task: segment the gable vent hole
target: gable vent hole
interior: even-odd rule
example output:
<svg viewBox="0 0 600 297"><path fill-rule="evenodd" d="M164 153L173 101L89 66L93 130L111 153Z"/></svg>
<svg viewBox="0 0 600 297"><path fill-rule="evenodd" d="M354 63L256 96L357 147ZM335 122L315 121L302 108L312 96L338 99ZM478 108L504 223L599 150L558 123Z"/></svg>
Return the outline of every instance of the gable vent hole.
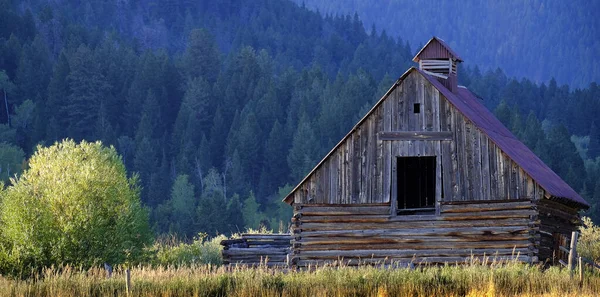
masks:
<svg viewBox="0 0 600 297"><path fill-rule="evenodd" d="M415 114L416 113L420 113L420 103L415 103L414 106L413 110Z"/></svg>

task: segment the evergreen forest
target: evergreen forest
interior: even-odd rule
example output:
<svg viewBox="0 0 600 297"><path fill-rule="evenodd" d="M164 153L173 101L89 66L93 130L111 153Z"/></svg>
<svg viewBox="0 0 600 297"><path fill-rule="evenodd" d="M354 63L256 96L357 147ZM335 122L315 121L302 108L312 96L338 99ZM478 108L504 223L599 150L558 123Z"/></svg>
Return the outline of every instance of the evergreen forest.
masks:
<svg viewBox="0 0 600 297"><path fill-rule="evenodd" d="M288 0L240 0L86 1L0 0L0 180L8 184L25 169L26 159L35 153L37 145L49 146L65 138L111 144L121 156L128 173L140 178L142 204L150 213L150 226L156 234L172 233L188 239L203 231L211 235L235 233L250 228L286 229L293 210L281 200L350 129L409 67L413 66L412 57L431 36L415 38L420 22L429 21L428 34L438 34L438 29L467 63L458 70L459 82L475 92L489 109L547 164L594 206L585 214L600 223L600 127L599 48L595 26L577 22L566 27L553 26L527 54L510 53L510 64L504 48L490 49L471 41L498 29L485 23L464 25L451 34L416 13L387 22L376 20L374 9L385 11L386 7L355 5L359 13L339 10L340 0L319 12ZM586 21L593 10L571 4L567 10L556 1L540 16L532 10L514 25L525 26L550 13L568 17L579 12ZM515 8L510 2L500 2L485 9L498 15ZM532 45L527 36L516 34L510 41L520 47ZM492 38L507 37L501 33Z"/></svg>

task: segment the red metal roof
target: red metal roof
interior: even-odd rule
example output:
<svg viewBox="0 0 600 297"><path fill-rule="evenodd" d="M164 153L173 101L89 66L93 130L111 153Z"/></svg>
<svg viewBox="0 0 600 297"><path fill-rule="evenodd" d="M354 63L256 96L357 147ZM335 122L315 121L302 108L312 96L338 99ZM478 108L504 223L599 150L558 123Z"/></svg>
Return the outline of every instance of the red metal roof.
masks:
<svg viewBox="0 0 600 297"><path fill-rule="evenodd" d="M415 56L412 61L417 62L421 59L446 59L451 58L461 62L463 61L458 54L451 49L443 40L439 38L434 36L427 43Z"/></svg>
<svg viewBox="0 0 600 297"><path fill-rule="evenodd" d="M432 84L467 118L484 133L507 155L515 162L541 186L549 194L557 198L563 198L582 205L586 207L590 206L587 202L540 159L526 146L521 142L488 110L474 94L464 87L459 87L457 93L453 93L445 87L436 79L420 70L415 68L419 72Z"/></svg>

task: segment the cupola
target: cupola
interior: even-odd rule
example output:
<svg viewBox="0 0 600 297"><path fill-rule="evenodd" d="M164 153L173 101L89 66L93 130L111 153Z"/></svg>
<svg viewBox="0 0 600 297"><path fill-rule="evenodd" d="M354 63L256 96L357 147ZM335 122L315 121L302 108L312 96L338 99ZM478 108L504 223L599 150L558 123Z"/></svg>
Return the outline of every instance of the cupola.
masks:
<svg viewBox="0 0 600 297"><path fill-rule="evenodd" d="M441 39L437 37L432 37L427 43L416 55L413 59L413 61L419 63L419 69L428 74L435 77L447 88L455 94L457 90L457 63L462 62L462 59Z"/></svg>

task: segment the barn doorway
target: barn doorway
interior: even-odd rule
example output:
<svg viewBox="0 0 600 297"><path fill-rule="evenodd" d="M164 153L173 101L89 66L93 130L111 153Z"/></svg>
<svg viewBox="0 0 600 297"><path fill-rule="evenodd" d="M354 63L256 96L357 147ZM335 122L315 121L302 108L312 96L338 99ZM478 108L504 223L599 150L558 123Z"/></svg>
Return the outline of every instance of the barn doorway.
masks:
<svg viewBox="0 0 600 297"><path fill-rule="evenodd" d="M396 196L398 214L431 214L435 213L436 173L436 156L424 156L422 157L397 157L397 198Z"/></svg>

